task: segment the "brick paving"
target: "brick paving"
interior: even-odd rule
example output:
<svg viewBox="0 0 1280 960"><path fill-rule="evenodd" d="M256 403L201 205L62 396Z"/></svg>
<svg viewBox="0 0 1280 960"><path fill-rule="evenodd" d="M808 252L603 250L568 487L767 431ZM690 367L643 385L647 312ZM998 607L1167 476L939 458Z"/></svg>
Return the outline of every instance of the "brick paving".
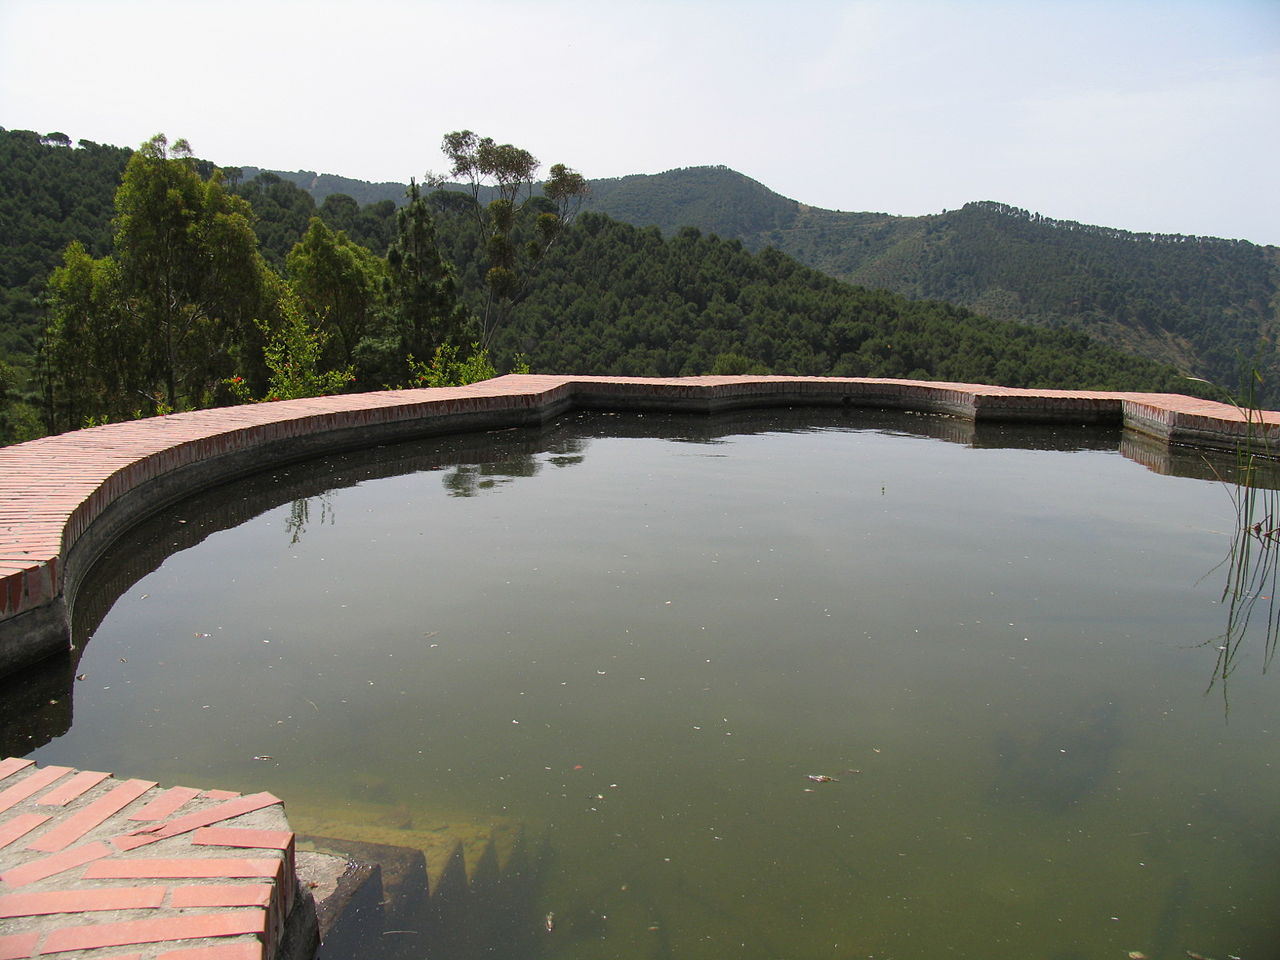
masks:
<svg viewBox="0 0 1280 960"><path fill-rule="evenodd" d="M181 787L163 789L150 780L118 780L108 774L11 758L0 761L0 960L55 956L64 960L136 958L140 960L266 960L275 957L295 895L294 840L279 799L267 793L246 795Z"/></svg>

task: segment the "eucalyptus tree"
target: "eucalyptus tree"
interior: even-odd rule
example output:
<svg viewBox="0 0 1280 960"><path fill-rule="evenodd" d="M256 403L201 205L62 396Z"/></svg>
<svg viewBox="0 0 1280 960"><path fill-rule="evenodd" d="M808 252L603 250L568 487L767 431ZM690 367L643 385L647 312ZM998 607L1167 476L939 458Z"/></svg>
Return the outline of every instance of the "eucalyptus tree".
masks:
<svg viewBox="0 0 1280 960"><path fill-rule="evenodd" d="M530 151L464 130L444 135L442 150L451 165L444 175L427 174L428 182L439 187L448 180L464 183L472 199L470 208L483 241L483 259L486 263L484 304L481 320L480 345L487 350L496 331L507 323L515 307L527 294L538 264L570 224L588 194L588 183L582 175L562 164L553 164L539 194L535 190L534 178L540 165ZM481 196L493 197L483 204Z"/></svg>
<svg viewBox="0 0 1280 960"><path fill-rule="evenodd" d="M140 405L151 393L142 358L143 346L140 327L122 307L118 297L121 286L118 263L111 257L93 258L77 239L66 248L62 265L51 273L46 292L51 315L45 331L41 360L44 384L46 429L52 432L75 428L100 419L118 419L128 414L130 405Z"/></svg>
<svg viewBox="0 0 1280 960"><path fill-rule="evenodd" d="M228 192L217 169L206 179L200 175L188 144L156 135L131 156L115 196L113 254L95 261L78 242L68 247L48 286L51 313L46 335L46 367L50 430L79 426L85 417L118 417L209 406L221 382L235 367L234 352L255 341L257 321L275 316L277 280L259 255L249 202Z"/></svg>

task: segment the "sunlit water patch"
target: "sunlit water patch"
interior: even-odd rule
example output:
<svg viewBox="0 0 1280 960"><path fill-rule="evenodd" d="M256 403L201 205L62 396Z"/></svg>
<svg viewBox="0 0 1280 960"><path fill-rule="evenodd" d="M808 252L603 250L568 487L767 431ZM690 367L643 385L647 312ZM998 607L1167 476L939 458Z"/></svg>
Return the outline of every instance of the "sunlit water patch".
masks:
<svg viewBox="0 0 1280 960"><path fill-rule="evenodd" d="M948 420L815 414L706 420L575 415L544 432L510 431L330 459L227 488L157 517L112 556L116 567L193 542L132 585L97 626L78 666L73 727L33 757L170 781L272 791L285 798L296 828L435 850L462 839L473 862L491 834L498 841L502 889L466 937L392 937L401 956L775 958L1100 957L1275 957L1280 936L1279 695L1256 650L1242 649L1226 700L1213 680L1214 641L1224 630L1218 574L1235 517L1220 485L1151 473L1085 432L1030 432L1007 441L1060 449L1004 448L1005 434L988 428L984 444L944 442Z"/></svg>

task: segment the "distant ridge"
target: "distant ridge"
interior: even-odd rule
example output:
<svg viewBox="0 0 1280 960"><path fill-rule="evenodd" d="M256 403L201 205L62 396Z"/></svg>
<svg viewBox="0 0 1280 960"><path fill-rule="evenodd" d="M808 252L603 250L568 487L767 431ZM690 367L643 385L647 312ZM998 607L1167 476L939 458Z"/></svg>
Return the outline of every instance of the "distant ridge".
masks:
<svg viewBox="0 0 1280 960"><path fill-rule="evenodd" d="M1263 392L1275 396L1280 365L1280 248L1208 237L1140 233L1049 218L1002 203L983 201L934 215L914 216L824 210L783 198L752 179L724 167L700 167L593 182L592 208L636 225L655 224L668 233L687 225L741 241L750 249L775 248L834 277L863 286L888 289L915 299L939 299L965 306L987 316L1036 326L1074 328L1109 344L1195 373L1234 391L1254 367L1264 374Z"/></svg>
<svg viewBox="0 0 1280 960"><path fill-rule="evenodd" d="M1241 240L1134 232L1050 218L1000 202L980 201L934 215L896 216L887 213L834 211L800 204L725 166L699 166L593 181L587 208L637 226L656 226L669 236L686 227L740 241L750 250L773 247L840 280L924 299L944 299L992 317L1036 326L1075 328L1111 345L1190 371L1235 391L1252 368L1264 373L1264 393L1276 397L1280 369L1280 248ZM402 202L404 184L375 184L303 171L279 174L312 193L318 201L332 192L346 192L363 204L386 199Z"/></svg>
<svg viewBox="0 0 1280 960"><path fill-rule="evenodd" d="M311 194L318 205L328 196L341 193L350 196L363 206L385 200L392 200L398 206L403 204L407 183L385 182L373 183L331 174L300 170L291 172L264 169L250 166L238 168L241 180L247 181L262 173L270 173L294 183Z"/></svg>
<svg viewBox="0 0 1280 960"><path fill-rule="evenodd" d="M1091 338L1238 390L1246 373L1256 369L1263 379L1257 399L1280 403L1280 247L1206 237L1137 233L1047 217L1005 204L985 200L928 216L833 211L798 203L725 166L701 166L593 181L588 208L638 228L656 227L671 238L688 229L738 242L750 252L772 247L836 279L921 300L940 300L969 308L984 316L1028 326L1079 331ZM43 315L40 291L69 239L80 239L96 257L108 252L112 196L130 150L50 135L0 129L0 221L6 226L0 273L0 351L28 370L37 352ZM223 167L229 180L254 204L263 253L277 268L319 205L339 194L356 202L325 204L330 224L380 252L394 227L394 207L404 201L404 183L373 183L326 173ZM458 263L464 251L449 251Z"/></svg>

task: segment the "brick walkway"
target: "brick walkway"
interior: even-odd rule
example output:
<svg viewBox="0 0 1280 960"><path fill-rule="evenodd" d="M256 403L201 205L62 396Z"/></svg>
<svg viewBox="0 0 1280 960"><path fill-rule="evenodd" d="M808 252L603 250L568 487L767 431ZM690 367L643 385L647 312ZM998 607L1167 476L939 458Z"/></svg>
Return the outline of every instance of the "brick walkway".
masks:
<svg viewBox="0 0 1280 960"><path fill-rule="evenodd" d="M279 800L267 792L249 795L181 787L163 788L148 780L118 780L105 773L54 766L38 767L28 759L0 760L0 960L56 955L65 960L93 957L142 960L270 960L275 956L297 888L293 855L294 840Z"/></svg>

